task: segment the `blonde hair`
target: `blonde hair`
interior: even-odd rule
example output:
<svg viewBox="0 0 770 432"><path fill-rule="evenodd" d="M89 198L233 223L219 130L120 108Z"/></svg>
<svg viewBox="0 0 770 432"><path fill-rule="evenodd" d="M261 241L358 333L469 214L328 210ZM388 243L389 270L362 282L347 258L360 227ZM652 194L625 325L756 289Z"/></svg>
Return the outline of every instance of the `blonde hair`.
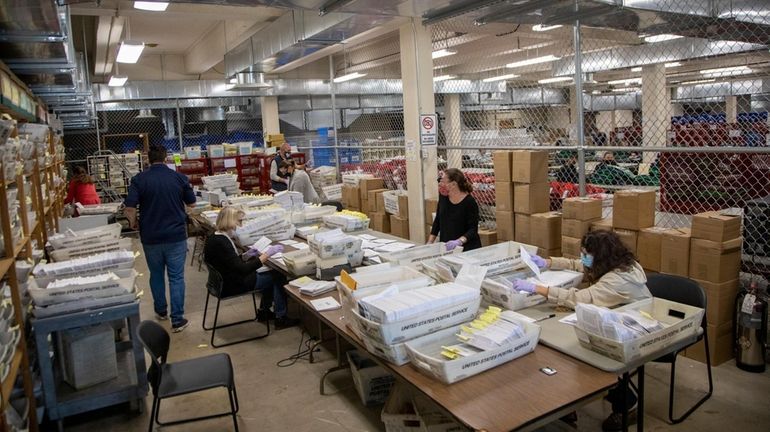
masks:
<svg viewBox="0 0 770 432"><path fill-rule="evenodd" d="M230 206L222 208L218 216L216 222L216 229L221 232L227 232L236 229L239 224L239 220L245 216L245 212L237 207Z"/></svg>

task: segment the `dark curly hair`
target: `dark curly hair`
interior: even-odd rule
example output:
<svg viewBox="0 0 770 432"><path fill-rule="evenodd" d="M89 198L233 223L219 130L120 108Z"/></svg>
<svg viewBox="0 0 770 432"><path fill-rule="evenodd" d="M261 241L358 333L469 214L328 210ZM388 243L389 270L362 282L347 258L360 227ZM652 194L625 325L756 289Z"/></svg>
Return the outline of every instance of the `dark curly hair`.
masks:
<svg viewBox="0 0 770 432"><path fill-rule="evenodd" d="M634 264L636 259L634 255L621 241L619 237L615 232L608 230L595 230L584 235L581 241L581 247L585 249L587 253L593 255L593 264L591 268L584 269L589 279L594 282L598 280L607 273L618 269L622 271L628 271Z"/></svg>
<svg viewBox="0 0 770 432"><path fill-rule="evenodd" d="M473 190L472 184L466 177L462 171L456 168L450 168L444 171L444 176L447 176L448 180L456 182L460 191L470 194Z"/></svg>

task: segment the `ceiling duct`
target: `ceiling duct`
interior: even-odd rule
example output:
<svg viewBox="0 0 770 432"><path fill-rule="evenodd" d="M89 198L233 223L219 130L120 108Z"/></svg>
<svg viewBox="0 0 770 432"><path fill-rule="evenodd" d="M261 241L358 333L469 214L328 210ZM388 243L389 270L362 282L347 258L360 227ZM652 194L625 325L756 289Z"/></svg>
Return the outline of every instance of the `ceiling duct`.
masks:
<svg viewBox="0 0 770 432"><path fill-rule="evenodd" d="M257 72L268 73L276 68L287 64L319 50L338 43L385 23L390 17L364 14L330 13L320 16L315 11L293 10L283 15L253 36L225 54L225 77L232 77L242 72Z"/></svg>
<svg viewBox="0 0 770 432"><path fill-rule="evenodd" d="M137 119L153 119L157 118L156 116L152 114L152 110L150 109L140 109L138 115L134 118Z"/></svg>
<svg viewBox="0 0 770 432"><path fill-rule="evenodd" d="M274 85L265 82L264 73L237 73L236 78L237 82L226 87L228 91L255 90L270 88Z"/></svg>

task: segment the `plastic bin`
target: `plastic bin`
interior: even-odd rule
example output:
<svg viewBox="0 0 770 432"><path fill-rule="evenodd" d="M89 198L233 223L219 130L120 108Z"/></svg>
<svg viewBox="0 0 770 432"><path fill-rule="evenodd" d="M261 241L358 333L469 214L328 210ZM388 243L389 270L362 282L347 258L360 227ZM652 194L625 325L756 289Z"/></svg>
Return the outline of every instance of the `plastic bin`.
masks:
<svg viewBox="0 0 770 432"><path fill-rule="evenodd" d="M399 343L391 345L380 344L366 337L361 337L361 339L368 352L389 362L399 366L409 363L409 358L405 343ZM358 328L352 325L353 332L357 334Z"/></svg>
<svg viewBox="0 0 770 432"><path fill-rule="evenodd" d="M55 262L59 262L96 254L107 252L122 250L132 250L132 240L129 238L122 238L120 239L112 239L99 242L82 245L73 246L68 248L57 249L50 252L51 259Z"/></svg>
<svg viewBox="0 0 770 432"><path fill-rule="evenodd" d="M401 265L410 265L418 268L422 268L421 262L428 260L435 259L448 254L456 253L459 250L447 251L444 242L437 242L436 243L417 246L404 250L396 252L381 252L379 255L383 262L389 262Z"/></svg>
<svg viewBox="0 0 770 432"><path fill-rule="evenodd" d="M512 280L518 278L526 279L529 275L525 272L505 274L495 278L487 278L482 282L481 291L482 298L487 302L513 311L534 306L544 302L548 299L538 294L534 293L529 294L515 291L512 287Z"/></svg>
<svg viewBox="0 0 770 432"><path fill-rule="evenodd" d="M37 306L44 306L73 301L78 301L87 298L103 298L129 294L134 292L135 280L138 273L132 269L126 270L118 270L114 272L118 279L109 281L86 284L71 285L57 288L39 288L35 279L32 279L28 288L30 295Z"/></svg>
<svg viewBox="0 0 770 432"><path fill-rule="evenodd" d="M405 267L393 267L387 270L355 273L349 275L357 284L357 288L353 290L341 281L339 275L334 279L338 290L341 304L345 309L358 311L357 303L359 299L379 293L393 284L397 284L400 291L404 291L428 286L434 284L433 280L429 277L420 273L413 268Z"/></svg>
<svg viewBox="0 0 770 432"><path fill-rule="evenodd" d="M459 272L463 265L468 264L479 265L487 268L487 276L493 276L502 273L525 269L526 265L521 261L520 252L520 247L524 247L529 253L533 255L537 254L537 247L511 241L501 243L458 254L447 255L439 258L439 261L451 267L455 274Z"/></svg>
<svg viewBox="0 0 770 432"><path fill-rule="evenodd" d="M389 373L375 362L361 354L360 352L353 350L346 353L355 387L364 405L370 405L381 404L385 402L395 381L395 377Z"/></svg>
<svg viewBox="0 0 770 432"><path fill-rule="evenodd" d="M650 298L626 305L614 310L618 312L629 310L639 310L644 311L651 315L666 328L629 341L620 342L587 332L577 325L574 328L580 344L584 347L623 363L628 363L640 358L649 356L659 352L662 354L666 348L684 339L690 338L697 334L700 328L704 313L704 309L695 307L658 298Z"/></svg>
<svg viewBox="0 0 770 432"><path fill-rule="evenodd" d="M289 273L297 276L308 275L313 275L316 271L316 255L307 249L301 250L283 253L283 261L286 266Z"/></svg>
<svg viewBox="0 0 770 432"><path fill-rule="evenodd" d="M338 215L328 215L323 217L323 221L326 226L330 228L338 228L345 232L350 232L366 230L369 228L370 220L369 218L363 219L347 216Z"/></svg>
<svg viewBox="0 0 770 432"><path fill-rule="evenodd" d="M108 324L101 324L97 326L74 329L61 332L61 350L63 375L64 381L78 390L113 379L117 377L117 359L113 328Z"/></svg>
<svg viewBox="0 0 770 432"><path fill-rule="evenodd" d="M381 415L381 419L385 426L386 432L461 432L469 430L459 424L450 416L425 397L411 390L404 384L397 382L391 390L390 395L385 403Z"/></svg>
<svg viewBox="0 0 770 432"><path fill-rule="evenodd" d="M446 384L450 384L480 373L527 354L534 350L539 340L540 327L525 321L519 321L525 331L525 336L493 350L481 351L473 355L450 360L441 356L442 346L455 345L458 341L456 334L461 330L459 325L425 336L406 342L407 351L412 365L422 372Z"/></svg>

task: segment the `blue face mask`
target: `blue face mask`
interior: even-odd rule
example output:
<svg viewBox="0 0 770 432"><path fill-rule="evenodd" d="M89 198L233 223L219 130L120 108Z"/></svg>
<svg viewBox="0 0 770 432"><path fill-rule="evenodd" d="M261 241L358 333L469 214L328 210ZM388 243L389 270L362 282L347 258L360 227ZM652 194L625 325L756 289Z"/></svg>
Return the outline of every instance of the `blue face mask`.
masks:
<svg viewBox="0 0 770 432"><path fill-rule="evenodd" d="M581 253L581 262L583 266L587 268L591 268L593 264L593 259L594 259L593 255Z"/></svg>

